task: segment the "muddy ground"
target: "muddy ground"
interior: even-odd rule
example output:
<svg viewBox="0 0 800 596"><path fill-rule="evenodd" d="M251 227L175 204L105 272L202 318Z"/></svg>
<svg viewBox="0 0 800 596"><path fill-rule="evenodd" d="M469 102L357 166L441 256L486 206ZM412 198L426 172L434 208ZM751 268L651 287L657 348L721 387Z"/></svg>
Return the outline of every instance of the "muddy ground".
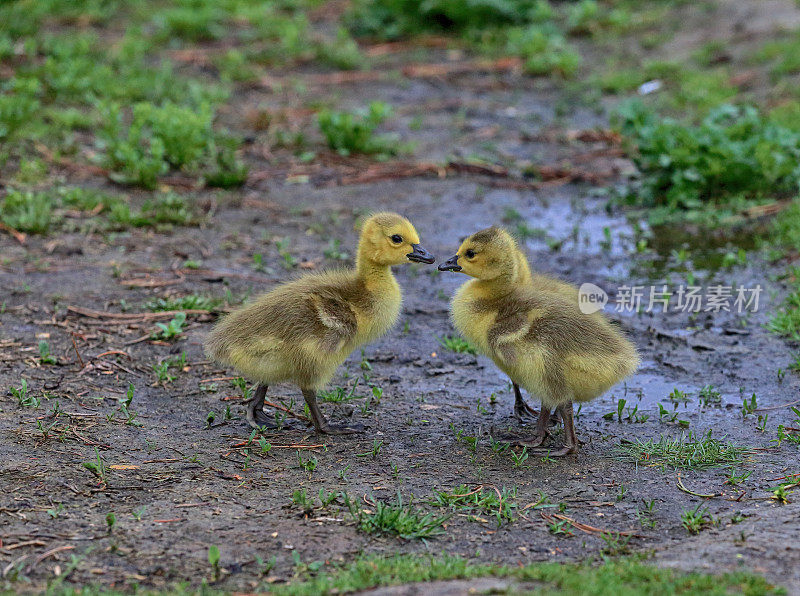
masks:
<svg viewBox="0 0 800 596"><path fill-rule="evenodd" d="M443 535L423 543L360 534L341 505L305 512L291 501L294 491L343 491L365 501L416 497L417 503L459 485L516 488L519 509L548 497L551 504L564 503L569 518L602 530L632 532L631 552L654 552L658 565L714 571L749 569L800 593L799 503L779 504L770 498L779 478L800 472L796 445L773 446L777 424L790 425L800 383L795 373L777 374L792 362L791 348L762 328L782 294L773 269L754 251L740 267L694 272L701 284L764 285L759 312L744 317L728 313L620 315L609 309L641 351L643 362L637 376L579 411L579 455L551 461L532 456L517 468L510 453L494 453L488 435L492 428L516 427L507 379L485 358L445 350L436 337L454 334L447 317L447 300L463 278L416 265L396 271L405 296L400 322L388 336L365 348L371 382L384 390L382 399L362 413L369 390L360 382L352 402L322 405L331 420L363 423L368 431L355 437L318 437L299 420L266 437L273 450L246 458L240 446L250 435L234 373L207 362L201 347L216 315L191 314L184 335L174 343L150 340L154 321L93 313L146 313L145 303L156 297L194 294L237 298L267 290L297 273L283 268L272 238L289 236L299 270L337 266L323 254L331 239L341 239L341 250L354 253L356 218L367 210L391 209L413 220L426 247L441 258L451 254L465 235L506 218L513 207L531 228L544 228L551 239L527 242L533 267L577 283L593 282L614 296L620 284L685 283L685 267L670 261L672 230L657 238L661 255L636 255L634 228L622 213L608 214L605 200L581 180L537 185L458 170L446 175L343 185L343 178L373 167L371 160L343 160L320 150L322 166L291 165L279 156L268 162L254 130L246 153L254 174L240 191L191 193L209 214L203 225L161 233L134 229L111 237L86 233L29 238L24 245L1 235L0 394L0 572L19 571L33 589L69 570L68 583L160 587L210 578L208 547L220 547L224 589L248 590L292 577L297 561L347 561L362 552L447 552L476 560L509 563L582 560L609 546L596 532L552 535L543 516L558 510L529 508L505 526L456 514ZM336 97L339 107L363 106L364 97L389 101L398 113L389 127L415 143L415 161L462 161L488 147L510 161L555 164L567 159L609 184L630 166L604 141L570 140L566 132L608 126L594 106L579 106L567 117L555 116L561 96L555 86L505 71L308 87L310 96ZM753 472L740 486L725 485L726 470L677 471L619 460L617 447L625 440L678 436L691 430L754 448L739 472ZM298 99L290 93L249 88L238 95L225 118L245 129L241 115L257 107L293 107ZM720 523L692 537L681 525L681 513L704 503ZM689 428L658 420L658 402L673 410L667 396L675 387L692 395L678 410ZM188 362L171 383L157 384L152 365L185 351ZM605 419L621 398L650 416L644 423ZM346 362L332 384L350 387L364 372L358 352ZM41 402L40 408L20 407L9 389L24 380ZM267 398L300 409L297 389L278 385ZM711 384L723 394L719 407L700 407L698 392ZM135 426L118 409L130 383L134 385ZM96 459L96 451L110 468L104 483L82 464ZM41 365L36 345L46 338L58 364ZM743 418L741 400L756 392L759 411ZM652 498L654 528L636 514ZM298 449L303 460L317 458L313 473L298 466ZM476 453L456 434L479 437ZM264 271L253 270L255 253L263 254ZM200 269L182 268L186 259L202 262ZM764 431L758 429L758 414L769 414ZM423 118L418 131L408 127L415 115ZM82 184L113 187L92 177ZM110 533L106 527L110 511L117 521ZM274 566L262 577L263 565L274 557ZM374 441L382 442L379 454L372 458Z"/></svg>

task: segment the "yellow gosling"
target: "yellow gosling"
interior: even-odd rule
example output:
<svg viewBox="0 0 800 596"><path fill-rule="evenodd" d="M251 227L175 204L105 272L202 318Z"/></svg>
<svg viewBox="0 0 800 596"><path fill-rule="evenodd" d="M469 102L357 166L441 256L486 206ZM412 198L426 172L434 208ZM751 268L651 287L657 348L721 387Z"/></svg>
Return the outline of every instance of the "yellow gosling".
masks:
<svg viewBox="0 0 800 596"><path fill-rule="evenodd" d="M461 286L451 301L451 318L457 330L510 377L520 401L519 385L541 400L542 406L535 433L531 438L514 442L531 447L539 447L546 437L551 408L556 408L564 423L564 447L550 455L561 456L578 451L573 418L573 403L593 400L636 370L640 361L636 348L602 313L583 314L578 307L577 288L554 278L532 274L526 258L511 235L503 229L493 227L475 233L464 241L455 255L439 266L439 270L460 272L474 278Z"/></svg>
<svg viewBox="0 0 800 596"><path fill-rule="evenodd" d="M329 382L337 368L354 349L385 335L398 319L402 300L401 290L390 268L411 261L432 264L435 258L421 246L419 236L411 223L400 215L384 212L370 216L362 227L355 268L307 275L280 286L227 316L217 324L206 340L205 347L209 357L238 371L259 384L248 407L248 421L254 428L275 427L262 408L269 384L288 382L298 385L308 406L315 429L322 433L351 433L360 429L329 425L316 402L316 392Z"/></svg>

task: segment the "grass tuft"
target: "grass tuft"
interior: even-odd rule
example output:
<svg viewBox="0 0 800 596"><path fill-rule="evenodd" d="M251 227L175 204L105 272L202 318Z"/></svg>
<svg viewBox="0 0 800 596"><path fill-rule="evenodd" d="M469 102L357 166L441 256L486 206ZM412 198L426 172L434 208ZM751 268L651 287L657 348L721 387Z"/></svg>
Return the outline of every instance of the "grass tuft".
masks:
<svg viewBox="0 0 800 596"><path fill-rule="evenodd" d="M516 498L516 489L508 489L504 487L499 491L481 486L471 489L465 485L460 485L450 491L442 490L435 490L433 497L429 502L431 505L450 509L454 511L488 514L496 518L498 526L514 521L517 507Z"/></svg>
<svg viewBox="0 0 800 596"><path fill-rule="evenodd" d="M48 193L11 190L0 203L0 221L18 230L25 232L43 234L47 233L51 227L53 203L52 198Z"/></svg>
<svg viewBox="0 0 800 596"><path fill-rule="evenodd" d="M457 353L468 353L473 355L477 355L477 348L465 339L457 336L445 336L437 338L440 344L447 349Z"/></svg>
<svg viewBox="0 0 800 596"><path fill-rule="evenodd" d="M698 438L691 432L676 439L662 436L658 441L652 439L627 441L618 446L617 450L621 459L659 468L688 469L702 470L717 467L726 467L743 465L749 452L748 448L711 437L711 433L702 438Z"/></svg>
<svg viewBox="0 0 800 596"><path fill-rule="evenodd" d="M165 298L161 297L148 301L144 304L144 308L154 312L180 310L213 310L219 307L224 302L220 299L194 294L179 297L171 297Z"/></svg>
<svg viewBox="0 0 800 596"><path fill-rule="evenodd" d="M329 147L342 155L349 155L354 153L369 154L393 154L397 152L397 138L386 135L375 135L375 129L391 115L391 107L382 102L372 102L366 110L362 109L355 112L348 112L324 110L318 114L317 121Z"/></svg>
<svg viewBox="0 0 800 596"><path fill-rule="evenodd" d="M410 504L404 504L399 493L395 502L375 501L374 510L362 509L346 495L343 495L345 503L356 522L359 530L369 534L379 534L395 536L405 539L421 539L432 538L445 532L443 525L452 515L438 516L432 513L425 512Z"/></svg>
<svg viewBox="0 0 800 596"><path fill-rule="evenodd" d="M796 193L800 182L800 133L773 123L755 108L746 106L740 107L727 104L716 108L697 126L688 125L669 118L661 118L637 100L622 104L618 111L619 122L629 152L641 173L639 187L631 188L626 198L628 204L655 209L653 217L681 214L686 217L720 208L730 213L754 201L764 201L765 197L790 196Z"/></svg>
<svg viewBox="0 0 800 596"><path fill-rule="evenodd" d="M784 590L769 583L762 577L748 572L738 572L719 575L683 572L647 564L637 557L608 560L599 565L540 562L519 566L503 566L495 564L475 564L461 557L446 555L438 556L414 554L372 555L360 555L352 562L339 566L321 567L318 573L310 577L302 577L286 585L272 584L269 588L272 593L281 596L307 596L325 594L342 594L369 590L377 587L480 577L496 577L536 584L536 594L544 595L567 594L578 596L601 594L648 596L702 594L712 596L727 596L731 594L766 595L786 594ZM526 591L531 587L515 586L512 580L508 592L514 593Z"/></svg>

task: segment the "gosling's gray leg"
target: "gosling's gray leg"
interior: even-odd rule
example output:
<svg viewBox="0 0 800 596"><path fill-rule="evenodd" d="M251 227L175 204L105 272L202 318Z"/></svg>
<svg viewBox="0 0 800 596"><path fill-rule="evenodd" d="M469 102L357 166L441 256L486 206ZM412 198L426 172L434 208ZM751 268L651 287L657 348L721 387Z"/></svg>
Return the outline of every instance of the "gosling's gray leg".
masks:
<svg viewBox="0 0 800 596"><path fill-rule="evenodd" d="M536 421L536 427L533 434L527 438L516 433L504 435L496 436L494 438L503 442L513 445L529 447L537 447L541 445L549 434L549 426L551 417L549 408L543 406Z"/></svg>
<svg viewBox="0 0 800 596"><path fill-rule="evenodd" d="M321 411L317 403L315 390L302 389L303 396L308 406L312 421L317 432L325 434L349 434L362 432L364 428L359 425L347 426L332 425L328 423Z"/></svg>
<svg viewBox="0 0 800 596"><path fill-rule="evenodd" d="M564 423L564 443L562 448L556 451L552 451L545 449L537 449L532 453L547 455L550 457L562 457L571 454L576 453L578 449L578 443L574 427L573 410L573 405L571 401L558 407L557 409Z"/></svg>
<svg viewBox="0 0 800 596"><path fill-rule="evenodd" d="M522 395L519 387L516 383L512 383L515 395L514 416L522 422L531 421L535 419L537 412L526 403Z"/></svg>
<svg viewBox="0 0 800 596"><path fill-rule="evenodd" d="M520 439L513 442L513 444L530 447L538 447L542 444L549 433L550 409L543 406L538 417L534 433L529 439Z"/></svg>
<svg viewBox="0 0 800 596"><path fill-rule="evenodd" d="M276 424L267 414L263 409L264 402L268 386L265 384L259 384L256 388L247 408L247 419L249 423L253 428L260 429L264 428L271 429L277 428Z"/></svg>

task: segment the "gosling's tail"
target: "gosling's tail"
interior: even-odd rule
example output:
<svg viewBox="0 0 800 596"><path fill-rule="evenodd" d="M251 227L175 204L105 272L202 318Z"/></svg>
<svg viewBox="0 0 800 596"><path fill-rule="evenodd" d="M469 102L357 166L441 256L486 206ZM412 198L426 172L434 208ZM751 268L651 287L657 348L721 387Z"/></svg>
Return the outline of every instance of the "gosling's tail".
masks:
<svg viewBox="0 0 800 596"><path fill-rule="evenodd" d="M226 329L226 318L216 324L208 335L204 343L204 351L208 358L222 364L230 365L231 348Z"/></svg>

